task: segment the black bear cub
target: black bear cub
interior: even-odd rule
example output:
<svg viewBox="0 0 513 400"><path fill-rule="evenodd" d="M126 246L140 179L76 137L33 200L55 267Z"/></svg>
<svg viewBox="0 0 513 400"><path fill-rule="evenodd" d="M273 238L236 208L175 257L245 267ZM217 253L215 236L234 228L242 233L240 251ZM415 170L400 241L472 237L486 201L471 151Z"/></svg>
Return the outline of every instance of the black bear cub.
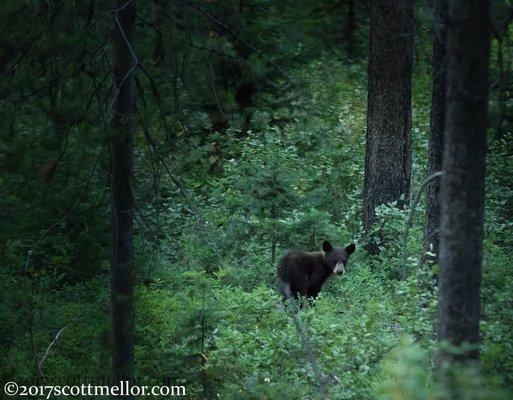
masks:
<svg viewBox="0 0 513 400"><path fill-rule="evenodd" d="M292 251L287 253L278 266L277 274L278 289L285 299L292 297L296 298L300 295L304 297L313 298L317 296L326 280L333 274L344 273L349 257L355 250L355 244L353 243L343 248L334 248L328 241L324 241L322 247L322 252L312 252Z"/></svg>

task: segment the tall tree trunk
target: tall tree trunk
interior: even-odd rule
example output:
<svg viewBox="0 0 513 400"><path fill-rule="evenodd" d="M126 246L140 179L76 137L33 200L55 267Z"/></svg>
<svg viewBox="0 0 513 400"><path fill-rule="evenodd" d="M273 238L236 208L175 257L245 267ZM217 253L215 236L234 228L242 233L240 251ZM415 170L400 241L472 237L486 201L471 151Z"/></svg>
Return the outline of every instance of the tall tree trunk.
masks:
<svg viewBox="0 0 513 400"><path fill-rule="evenodd" d="M365 231L369 230L374 222L376 206L388 202L398 201L403 194L406 198L409 194L411 167L411 83L412 61L413 9L411 0L371 0L371 11L370 54L368 72L368 102L365 171L363 197L363 224Z"/></svg>
<svg viewBox="0 0 513 400"><path fill-rule="evenodd" d="M118 0L119 11L116 15L115 60L115 76L117 87L112 125L113 133L111 144L111 175L113 243L111 273L112 319L115 344L113 359L113 374L128 378L133 375L134 359L133 327L134 321L134 264L133 233L133 210L134 206L132 189L133 167L133 131L134 127L133 116L135 101L135 80L134 76L135 60L131 50L133 46L135 6L135 1Z"/></svg>
<svg viewBox="0 0 513 400"><path fill-rule="evenodd" d="M434 0L434 30L435 34L433 50L433 77L430 124L428 168L428 176L442 170L443 146L445 113L446 71L446 47L447 25L447 0ZM426 196L427 200L426 219L424 229L423 256L424 261L428 259L426 255L428 251L436 255L430 258L436 260L438 255L439 241L440 208L439 203L440 179L436 178L429 181L426 187Z"/></svg>
<svg viewBox="0 0 513 400"><path fill-rule="evenodd" d="M460 355L453 354L441 346L440 361L467 360L478 357L477 344L479 340L480 297L485 177L489 46L489 0L448 0L447 85L446 122L443 165L444 169L441 185L441 222L439 262L440 266L438 322L438 342L447 341L456 347L466 342L477 346L471 350L464 350Z"/></svg>
<svg viewBox="0 0 513 400"><path fill-rule="evenodd" d="M355 0L347 0L347 15L346 30L347 52L348 55L351 59L354 55L355 49L355 30L356 26L355 5Z"/></svg>
<svg viewBox="0 0 513 400"><path fill-rule="evenodd" d="M503 123L504 123L505 114L507 97L507 85L505 72L504 67L504 47L503 43L505 39L502 35L497 38L497 65L499 70L498 107L498 115L497 130L496 137L500 139L503 135L504 131Z"/></svg>

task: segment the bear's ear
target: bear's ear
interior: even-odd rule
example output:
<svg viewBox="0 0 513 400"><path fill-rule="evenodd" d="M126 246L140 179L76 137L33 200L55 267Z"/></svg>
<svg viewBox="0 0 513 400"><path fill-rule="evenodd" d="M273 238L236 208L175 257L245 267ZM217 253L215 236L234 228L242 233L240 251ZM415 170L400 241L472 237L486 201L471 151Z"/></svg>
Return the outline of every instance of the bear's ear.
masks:
<svg viewBox="0 0 513 400"><path fill-rule="evenodd" d="M345 247L345 250L349 256L350 255L355 251L355 245L356 244L352 243L351 244Z"/></svg>
<svg viewBox="0 0 513 400"><path fill-rule="evenodd" d="M322 249L324 253L328 253L332 251L333 249L332 245L327 241L324 241L322 245Z"/></svg>

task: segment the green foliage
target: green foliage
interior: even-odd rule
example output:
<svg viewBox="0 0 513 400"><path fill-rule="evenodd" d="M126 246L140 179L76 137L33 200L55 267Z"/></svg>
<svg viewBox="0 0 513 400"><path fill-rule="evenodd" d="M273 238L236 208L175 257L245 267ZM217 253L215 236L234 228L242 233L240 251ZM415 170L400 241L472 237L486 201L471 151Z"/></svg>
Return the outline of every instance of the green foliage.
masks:
<svg viewBox="0 0 513 400"><path fill-rule="evenodd" d="M402 342L387 355L374 388L375 397L380 400L397 400L406 399L410 400L423 399L449 400L464 399L474 400L497 399L507 399L511 396L501 388L501 384L498 380L485 378L476 366L467 366L459 365L450 369L445 367L434 372L424 366L430 364L430 358L428 353L415 343L411 337L405 337ZM437 380L435 376L436 373L441 377Z"/></svg>
<svg viewBox="0 0 513 400"><path fill-rule="evenodd" d="M412 209L389 204L378 207L376 229L366 238L361 231L361 194L364 170L366 115L366 55L369 17L366 3L355 1L354 53L349 55L346 41L347 3L338 1L222 1L139 2L135 50L139 60L135 144L135 240L137 279L136 302L136 374L141 377L171 377L176 384L185 384L189 398L470 399L506 399L500 388L513 389L512 237L513 177L511 136L507 131L513 102L497 88L510 86L511 74L506 74L501 86L497 63L498 39L493 39L490 147L488 153L485 255L483 271L480 368L461 368L451 373L452 387L446 388L433 365L436 348L436 266L420 266L424 204L417 205L405 240L406 225ZM109 283L110 224L108 176L112 83L113 2L2 2L0 48L2 138L0 165L0 348L2 355L0 381L39 375L36 366L58 332L65 327L41 368L48 378L109 375L112 349ZM306 305L297 316L302 335L274 288L277 261L287 249L318 250L324 238L338 245L357 242L346 275L329 280L314 305ZM413 193L426 176L430 97L431 17L428 2L417 0L413 102ZM495 23L502 24L510 4L494 1ZM362 247L370 239L382 252L371 258ZM510 53L511 26L500 34Z"/></svg>
<svg viewBox="0 0 513 400"><path fill-rule="evenodd" d="M411 337L405 337L401 341L384 359L380 373L376 381L374 389L377 399L385 400L412 399L410 400L432 398L433 377L426 366L429 365L430 361L428 354L419 346L415 342Z"/></svg>

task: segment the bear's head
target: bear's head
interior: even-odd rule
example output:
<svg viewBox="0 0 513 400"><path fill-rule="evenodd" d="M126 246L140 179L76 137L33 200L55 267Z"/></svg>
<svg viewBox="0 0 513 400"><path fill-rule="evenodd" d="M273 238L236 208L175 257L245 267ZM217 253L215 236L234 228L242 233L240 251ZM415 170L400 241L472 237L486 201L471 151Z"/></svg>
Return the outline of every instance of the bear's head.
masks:
<svg viewBox="0 0 513 400"><path fill-rule="evenodd" d="M348 262L349 257L355 250L355 245L356 244L352 243L344 247L333 247L328 241L324 241L322 247L323 252L325 260L332 269L335 274L341 273L344 274L346 266Z"/></svg>

